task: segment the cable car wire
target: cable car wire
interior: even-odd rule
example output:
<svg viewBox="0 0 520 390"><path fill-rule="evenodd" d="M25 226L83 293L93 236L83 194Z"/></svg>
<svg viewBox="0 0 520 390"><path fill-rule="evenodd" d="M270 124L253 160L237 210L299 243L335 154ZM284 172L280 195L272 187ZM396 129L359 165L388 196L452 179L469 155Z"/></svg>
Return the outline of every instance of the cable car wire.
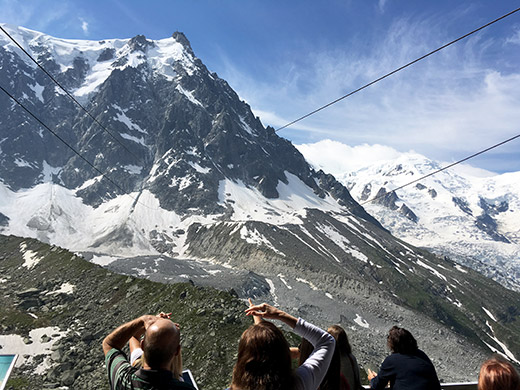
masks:
<svg viewBox="0 0 520 390"><path fill-rule="evenodd" d="M520 11L520 7L482 26L450 42L418 58L402 66L355 90L322 106L307 114L302 116L283 126L274 131L278 132L325 109L337 103L342 100L351 96L379 82L412 65L444 49L462 40L511 15L519 11Z"/></svg>
<svg viewBox="0 0 520 390"><path fill-rule="evenodd" d="M129 194L119 185L114 181L105 173L96 167L77 150L54 131L48 126L40 119L28 108L16 98L2 86L0 84L0 89L25 111L43 127L62 142L66 146L70 149L82 160L113 185L122 192L123 195L127 195L136 202L137 202L146 207L154 209L138 201L138 198L135 198Z"/></svg>
<svg viewBox="0 0 520 390"><path fill-rule="evenodd" d="M520 138L520 134L512 137L478 152L475 153L460 160L434 171L419 178L409 182L381 195L375 197L359 204L359 207L369 203L374 202L374 201L387 196L397 191L417 182L421 181L426 178L434 175L450 168L454 166L478 156L500 146L501 146L518 138Z"/></svg>

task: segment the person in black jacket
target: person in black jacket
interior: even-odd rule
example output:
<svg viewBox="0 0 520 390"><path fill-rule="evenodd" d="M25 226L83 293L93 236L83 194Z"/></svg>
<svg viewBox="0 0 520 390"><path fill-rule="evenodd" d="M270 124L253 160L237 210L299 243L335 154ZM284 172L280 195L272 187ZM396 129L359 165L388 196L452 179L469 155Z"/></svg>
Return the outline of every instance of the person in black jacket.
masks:
<svg viewBox="0 0 520 390"><path fill-rule="evenodd" d="M370 382L370 388L375 390L384 389L389 382L392 390L440 390L441 388L434 366L426 354L418 348L416 340L408 330L395 326L390 329L387 342L389 349L393 352L383 362L378 374L368 369L368 378Z"/></svg>

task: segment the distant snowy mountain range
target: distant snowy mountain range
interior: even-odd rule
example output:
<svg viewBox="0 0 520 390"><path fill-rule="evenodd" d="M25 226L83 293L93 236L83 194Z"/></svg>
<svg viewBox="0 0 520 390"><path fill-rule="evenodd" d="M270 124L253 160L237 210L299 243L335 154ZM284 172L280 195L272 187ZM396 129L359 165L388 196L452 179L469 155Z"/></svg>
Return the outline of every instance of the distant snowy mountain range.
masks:
<svg viewBox="0 0 520 390"><path fill-rule="evenodd" d="M361 203L380 196L378 200L364 204L364 208L396 236L413 245L426 248L438 254L448 256L459 263L469 266L498 281L507 287L520 291L520 172L484 175L477 171L455 167L432 176L399 190L391 195L380 197L387 192L446 166L416 153L402 153L389 160L375 161L368 165L361 159L368 151L358 155L359 161L348 162L356 168L349 172L338 172L339 165L319 157L325 155L324 150L332 147L339 148L328 141L298 147L312 165L333 175L347 187L354 198Z"/></svg>
<svg viewBox="0 0 520 390"><path fill-rule="evenodd" d="M351 338L363 344L365 362L385 355L380 338L392 324L399 323L422 336L445 379L461 379L478 368L477 362L487 351L497 351L520 363L520 295L455 262L417 248L391 235L382 225L353 199L348 189L333 176L312 168L300 152L288 141L278 136L272 127L266 128L231 88L196 57L185 35L177 32L170 38L153 41L140 36L124 40L80 41L59 39L19 27L3 25L66 89L71 92L108 131L110 135L81 110L6 37L0 33L0 84L99 170L105 173L109 181L40 125L6 95L0 96L0 234L31 237L84 254L90 260L121 272L161 281L193 280L290 307L303 316L324 323L339 322L350 329ZM485 199L499 215L503 207Z"/></svg>

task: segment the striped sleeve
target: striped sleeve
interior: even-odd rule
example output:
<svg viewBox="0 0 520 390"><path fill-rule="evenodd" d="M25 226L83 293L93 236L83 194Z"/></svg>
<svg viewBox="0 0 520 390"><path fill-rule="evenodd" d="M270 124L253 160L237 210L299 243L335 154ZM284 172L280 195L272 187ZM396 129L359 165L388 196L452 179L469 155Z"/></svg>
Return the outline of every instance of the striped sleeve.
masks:
<svg viewBox="0 0 520 390"><path fill-rule="evenodd" d="M107 369L109 379L110 389L114 390L120 388L126 388L130 385L131 379L130 380L131 374L134 370L130 364L125 354L121 351L117 349L113 348L106 354L105 361Z"/></svg>

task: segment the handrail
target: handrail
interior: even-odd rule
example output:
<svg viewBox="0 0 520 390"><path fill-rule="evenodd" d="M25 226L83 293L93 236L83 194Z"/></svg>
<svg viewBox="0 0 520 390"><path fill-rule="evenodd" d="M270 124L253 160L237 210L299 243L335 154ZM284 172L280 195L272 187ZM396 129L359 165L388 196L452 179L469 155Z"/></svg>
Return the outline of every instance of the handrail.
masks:
<svg viewBox="0 0 520 390"><path fill-rule="evenodd" d="M478 382L456 382L454 383L441 383L441 389L444 390L477 390L478 386ZM369 390L371 386L365 385L363 385L363 388Z"/></svg>

